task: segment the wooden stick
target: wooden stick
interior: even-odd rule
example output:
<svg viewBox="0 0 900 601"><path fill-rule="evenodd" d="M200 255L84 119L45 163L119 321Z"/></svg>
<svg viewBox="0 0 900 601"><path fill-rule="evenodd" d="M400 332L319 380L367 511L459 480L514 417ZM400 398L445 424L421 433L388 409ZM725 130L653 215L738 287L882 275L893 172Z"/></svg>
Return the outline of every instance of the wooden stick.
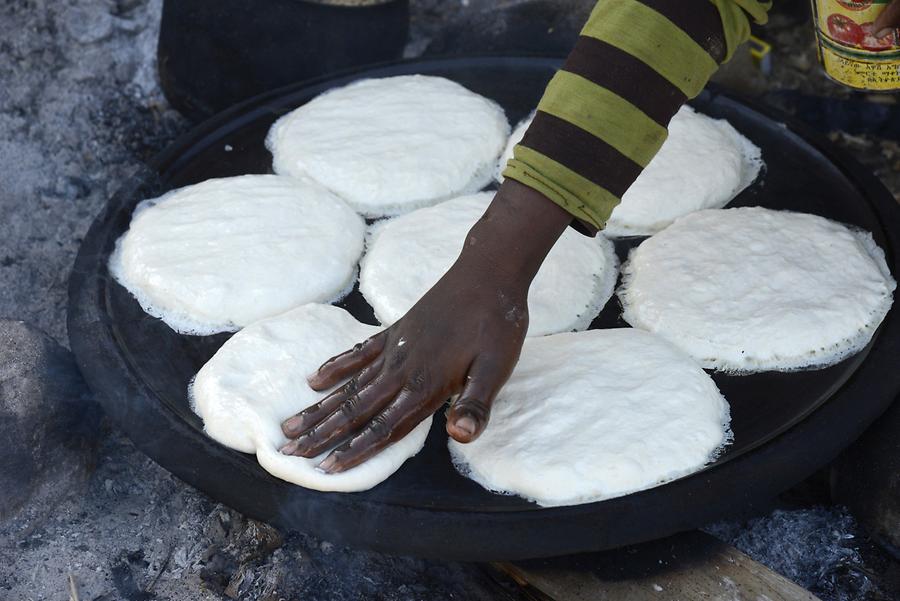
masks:
<svg viewBox="0 0 900 601"><path fill-rule="evenodd" d="M814 595L791 581L750 558L735 548L705 533L693 531L651 543L609 552L574 556L563 558L512 563L504 562L491 564L494 568L508 574L534 598L556 601L690 601L702 599L736 601L819 601Z"/></svg>
<svg viewBox="0 0 900 601"><path fill-rule="evenodd" d="M74 578L73 574L69 573L68 576L68 583L69 601L80 601L79 596L78 588Z"/></svg>

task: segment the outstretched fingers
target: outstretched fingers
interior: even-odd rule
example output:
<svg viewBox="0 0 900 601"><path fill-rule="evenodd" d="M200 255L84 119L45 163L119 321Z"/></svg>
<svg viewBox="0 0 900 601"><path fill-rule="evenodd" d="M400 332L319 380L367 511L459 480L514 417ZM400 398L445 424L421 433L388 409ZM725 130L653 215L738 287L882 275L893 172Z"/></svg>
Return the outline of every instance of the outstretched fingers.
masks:
<svg viewBox="0 0 900 601"><path fill-rule="evenodd" d="M281 449L283 453L310 458L315 457L328 449L340 444L348 439L393 400L402 386L402 380L392 374L382 374L358 390L344 395L332 412L323 419L302 432L296 439Z"/></svg>
<svg viewBox="0 0 900 601"><path fill-rule="evenodd" d="M389 406L371 419L365 428L345 443L335 449L319 464L318 468L327 473L336 473L345 471L362 463L383 450L384 448L408 435L418 424L432 413L431 404L421 392L403 390Z"/></svg>
<svg viewBox="0 0 900 601"><path fill-rule="evenodd" d="M287 438L296 438L321 422L334 412L349 397L356 394L373 380L381 371L384 359L380 356L374 361L348 380L345 384L335 390L319 402L307 408L286 420L282 424L282 431Z"/></svg>
<svg viewBox="0 0 900 601"><path fill-rule="evenodd" d="M355 345L352 349L328 359L316 372L308 377L309 385L315 390L319 391L327 389L347 378L367 365L380 355L384 348L386 339L386 331L383 331Z"/></svg>

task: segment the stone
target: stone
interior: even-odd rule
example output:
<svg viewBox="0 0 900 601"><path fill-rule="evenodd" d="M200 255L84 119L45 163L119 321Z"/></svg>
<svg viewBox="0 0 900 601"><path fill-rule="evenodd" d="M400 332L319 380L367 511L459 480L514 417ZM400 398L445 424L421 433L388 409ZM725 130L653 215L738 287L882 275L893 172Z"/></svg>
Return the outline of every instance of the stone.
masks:
<svg viewBox="0 0 900 601"><path fill-rule="evenodd" d="M43 505L52 506L66 496L82 489L95 461L96 442L101 413L91 396L70 353L42 332L21 321L0 320L0 456L0 521L9 518L23 505L38 497Z"/></svg>
<svg viewBox="0 0 900 601"><path fill-rule="evenodd" d="M74 39L83 44L91 44L108 38L112 31L114 22L113 17L103 9L102 5L95 4L89 8L81 7L73 7L65 13L65 25L68 32Z"/></svg>

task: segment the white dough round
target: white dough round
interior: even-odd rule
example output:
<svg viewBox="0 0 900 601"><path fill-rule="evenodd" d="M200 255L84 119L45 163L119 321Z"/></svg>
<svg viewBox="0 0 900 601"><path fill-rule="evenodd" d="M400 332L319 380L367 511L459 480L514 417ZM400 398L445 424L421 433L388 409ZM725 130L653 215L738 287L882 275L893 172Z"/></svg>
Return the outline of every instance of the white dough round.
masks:
<svg viewBox="0 0 900 601"><path fill-rule="evenodd" d="M755 180L763 164L760 149L737 131L724 119L713 119L685 105L675 115L668 125L668 137L657 154L623 196L621 203L614 209L603 232L608 236L614 237L655 234L681 216L700 209L723 207ZM532 119L533 115L517 126L510 138L497 172L498 179L513 151L514 146L519 143Z"/></svg>
<svg viewBox="0 0 900 601"><path fill-rule="evenodd" d="M227 341L197 375L190 389L193 410L204 420L204 428L208 435L225 446L246 453L255 453L261 466L275 477L314 490L349 492L366 490L388 478L409 458L417 454L424 444L433 418L427 418L405 437L362 464L341 473L327 474L316 469L328 452L312 459L283 455L279 450L287 441L279 426L284 420L321 400L328 392L315 392L307 384L306 377L326 360L378 332L380 328L359 323L343 309L328 305L308 304L276 317L258 322L240 331Z"/></svg>
<svg viewBox="0 0 900 601"><path fill-rule="evenodd" d="M173 191L137 206L128 231L119 240L108 265L113 276L135 296L147 313L162 319L179 333L205 335L240 328L308 302L331 302L349 289L355 280L358 261L364 247L365 223L344 202L311 180L269 175L250 175L210 180Z"/></svg>
<svg viewBox="0 0 900 601"><path fill-rule="evenodd" d="M725 119L715 120L684 105L670 122L668 139L631 187L625 193L619 206L614 209L604 231L609 236L648 235L660 231L681 216L700 209L724 207L739 193L756 179L762 165L760 149L738 132Z"/></svg>
<svg viewBox="0 0 900 601"><path fill-rule="evenodd" d="M708 368L739 372L774 370L782 371L833 364L865 347L890 307L895 286L882 253L869 234L817 216L754 207L698 211L686 216L634 249L623 269L623 283L618 293L624 309L623 317L630 325L657 333L676 344Z"/></svg>
<svg viewBox="0 0 900 601"><path fill-rule="evenodd" d="M273 166L276 173L291 175L307 174L340 196L366 217L393 215L438 202L454 195L478 191L491 181L496 160L509 134L509 125L500 106L454 82L440 77L411 75L359 81L324 94L279 119L270 131L266 143L274 157Z"/></svg>
<svg viewBox="0 0 900 601"><path fill-rule="evenodd" d="M730 439L728 405L709 376L692 359L662 339L640 330L621 328L562 334L526 340L518 365L493 404L490 421L480 437L467 445L449 440L450 453L459 470L489 490L520 495L543 506L571 505L602 500L649 488L696 471L712 460Z"/></svg>
<svg viewBox="0 0 900 601"><path fill-rule="evenodd" d="M401 318L448 270L462 250L467 232L483 214L494 194L486 192L461 197L374 225L370 232L367 251L361 263L360 290L373 309L380 322L388 326ZM528 297L530 322L527 335L534 336L586 328L612 295L618 271L618 262L611 242L602 237L590 238L582 235L569 228L552 249L533 282Z"/></svg>

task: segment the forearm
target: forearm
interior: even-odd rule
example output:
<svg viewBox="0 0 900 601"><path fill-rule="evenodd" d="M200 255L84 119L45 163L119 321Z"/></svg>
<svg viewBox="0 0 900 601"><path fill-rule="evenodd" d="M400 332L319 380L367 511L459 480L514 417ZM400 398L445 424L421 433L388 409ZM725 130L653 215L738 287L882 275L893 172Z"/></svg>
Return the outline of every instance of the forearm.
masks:
<svg viewBox="0 0 900 601"><path fill-rule="evenodd" d="M614 207L663 144L669 120L686 100L697 95L717 68L749 34L748 13L757 20L764 19L768 4L751 0L603 0L597 4L565 64L549 84L532 123L503 174L530 187L563 208L590 232L602 229Z"/></svg>
<svg viewBox="0 0 900 601"><path fill-rule="evenodd" d="M538 191L510 178L503 183L484 215L473 227L468 234L458 262L459 266L478 265L491 270L492 276L505 278L512 282L523 282L527 285L533 278L556 241L572 221L572 215Z"/></svg>

